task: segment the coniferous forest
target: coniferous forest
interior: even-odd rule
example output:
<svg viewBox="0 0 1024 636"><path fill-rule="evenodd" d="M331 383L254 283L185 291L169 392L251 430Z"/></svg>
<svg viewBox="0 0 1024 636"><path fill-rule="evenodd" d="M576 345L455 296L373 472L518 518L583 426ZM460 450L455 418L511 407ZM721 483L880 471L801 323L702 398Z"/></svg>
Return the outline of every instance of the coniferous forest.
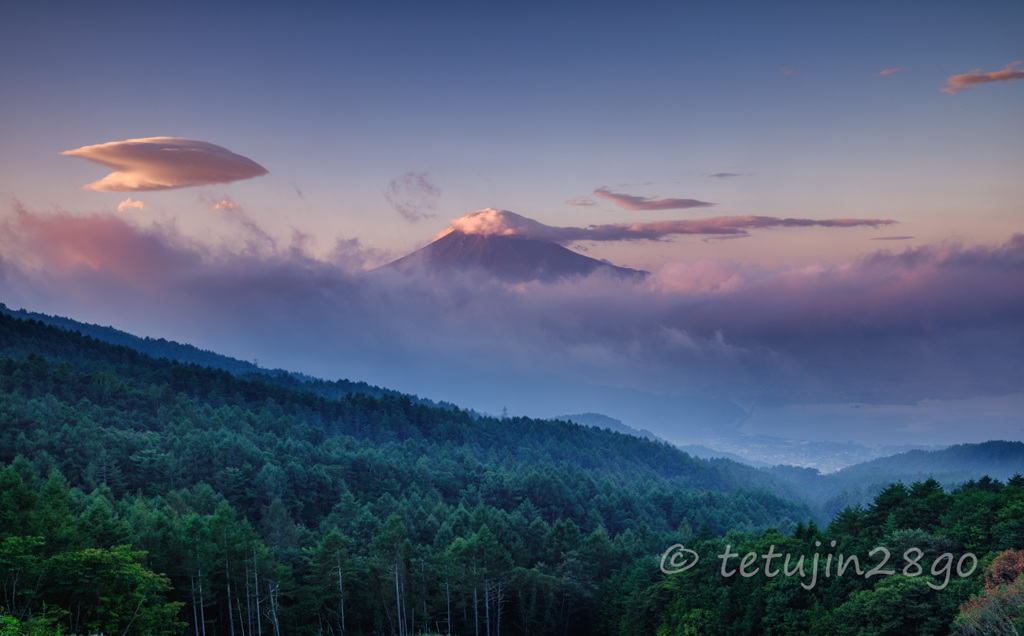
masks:
<svg viewBox="0 0 1024 636"><path fill-rule="evenodd" d="M487 634L1008 634L1024 626L1019 574L1023 569L1024 478L972 480L947 490L934 480L889 484L866 506L847 507L822 524L796 487L765 470L693 458L667 444L561 421L489 417L391 392L342 391L359 385L297 381L295 377L221 370L152 357L35 321L0 314L0 634Z"/></svg>

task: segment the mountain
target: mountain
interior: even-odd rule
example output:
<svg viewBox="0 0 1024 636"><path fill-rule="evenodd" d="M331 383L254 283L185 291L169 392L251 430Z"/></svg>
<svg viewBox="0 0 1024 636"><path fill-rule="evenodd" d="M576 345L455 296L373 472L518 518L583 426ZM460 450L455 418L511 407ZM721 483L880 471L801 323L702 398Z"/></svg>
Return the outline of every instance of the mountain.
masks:
<svg viewBox="0 0 1024 636"><path fill-rule="evenodd" d="M329 381L299 373L278 369L263 368L256 363L240 360L187 344L183 344L162 338L140 337L112 327L82 322L69 318L28 311L24 309L13 310L0 301L0 314L27 321L35 321L101 342L126 347L155 359L165 359L183 364L222 370L240 378L254 378L297 391L308 391L325 398L334 399L347 395L360 393L377 398L387 395L407 397L415 403L450 408L454 406L444 402L437 402L362 382L343 379ZM10 353L0 348L0 356Z"/></svg>
<svg viewBox="0 0 1024 636"><path fill-rule="evenodd" d="M792 484L802 490L806 501L815 502L820 506L818 515L828 518L846 506L866 505L890 483L901 482L907 485L932 478L947 489L986 478L1008 480L1024 472L1024 442L992 440L982 443L957 445L939 450L913 450L852 465L830 474L821 474L817 469L778 464L764 471Z"/></svg>
<svg viewBox="0 0 1024 636"><path fill-rule="evenodd" d="M471 234L453 231L422 248L383 267L406 272L421 269L462 271L480 269L508 282L522 282L536 280L548 282L560 279L588 275L600 271L627 278L642 278L648 274L644 271L620 267L576 253L556 243L513 236Z"/></svg>
<svg viewBox="0 0 1024 636"><path fill-rule="evenodd" d="M778 475L723 459L699 460L666 443L563 421L475 416L463 410L414 403L407 395L347 393L330 398L265 374L234 375L224 370L155 358L78 333L0 313L0 578L30 581L7 591L3 621L18 633L66 633L54 623L68 621L73 633L190 633L201 625L218 634L260 632L260 621L288 634L345 633L438 633L493 633L499 621L509 635L632 636L674 632L682 619L696 618L699 633L743 633L818 620L823 634L867 613L858 603L899 616L911 602L915 615L936 615L936 624L952 622L957 606L981 589L980 576L959 575L946 596L913 593L928 581L849 576L840 592L822 594L811 616L802 582L768 575L728 579L716 557L729 544L741 555L777 544L803 558L831 537L841 537L851 553L866 555L871 546L923 541L925 547L986 555L1020 545L1024 479L1014 478L1007 487L985 478L946 494L934 483L887 487L871 507L846 510L830 524L797 499L799 488ZM1012 469L1024 450L1020 444L988 443L936 455L909 453L895 463L910 471L928 470L932 460L960 460ZM698 569L664 576L666 548L685 546L702 560ZM811 482L833 476L795 468ZM608 424L615 420L585 413L577 418ZM21 620L7 615L17 605Z"/></svg>
<svg viewBox="0 0 1024 636"><path fill-rule="evenodd" d="M1024 442L993 440L981 443L956 445L940 450L915 450L850 466L827 477L833 477L839 484L855 484L871 482L890 482L901 480L906 483L931 477L949 486L984 476L1005 480L1017 474L1024 474Z"/></svg>

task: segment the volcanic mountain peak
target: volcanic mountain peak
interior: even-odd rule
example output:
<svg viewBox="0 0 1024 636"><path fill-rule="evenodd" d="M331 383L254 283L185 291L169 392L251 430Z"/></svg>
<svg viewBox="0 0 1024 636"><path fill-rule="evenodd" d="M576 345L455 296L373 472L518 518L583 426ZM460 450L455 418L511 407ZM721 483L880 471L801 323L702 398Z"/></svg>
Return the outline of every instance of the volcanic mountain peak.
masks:
<svg viewBox="0 0 1024 636"><path fill-rule="evenodd" d="M491 234L470 234L453 230L423 248L385 266L402 271L421 269L439 270L448 269L463 270L480 269L508 282L522 282L534 280L549 282L564 278L585 276L601 270L622 277L644 277L648 272L620 267L576 253L556 243L514 236Z"/></svg>

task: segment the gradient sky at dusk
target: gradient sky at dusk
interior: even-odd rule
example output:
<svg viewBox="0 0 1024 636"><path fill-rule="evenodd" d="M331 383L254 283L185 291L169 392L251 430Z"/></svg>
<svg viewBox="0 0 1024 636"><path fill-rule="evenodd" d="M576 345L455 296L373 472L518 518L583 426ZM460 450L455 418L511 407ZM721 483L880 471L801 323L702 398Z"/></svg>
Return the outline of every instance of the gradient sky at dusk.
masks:
<svg viewBox="0 0 1024 636"><path fill-rule="evenodd" d="M811 433L791 411L800 404L888 404L852 424L846 407L832 428L884 428L921 443L954 441L966 425L964 403L986 414L985 437L1022 438L1021 419L1006 408L1024 389L1024 228L1024 88L1023 3L1009 2L560 3L115 3L0 2L0 302L188 342L273 366L375 382L484 410L540 415L599 410L670 437L688 422L676 413L702 395L743 404L768 395L749 425ZM557 229L737 217L893 220L891 225L757 227L738 239L673 234L660 240L586 241L568 245L590 256L654 272L641 290L610 281L511 289L476 279L414 284L362 272L422 246L455 219L484 208L507 210ZM110 175L83 147L152 138L177 138L214 145L146 152L213 152L202 168L174 166L141 191L82 189ZM148 161L114 145L118 160ZM949 421L942 436L927 422ZM829 437L827 421L813 433Z"/></svg>

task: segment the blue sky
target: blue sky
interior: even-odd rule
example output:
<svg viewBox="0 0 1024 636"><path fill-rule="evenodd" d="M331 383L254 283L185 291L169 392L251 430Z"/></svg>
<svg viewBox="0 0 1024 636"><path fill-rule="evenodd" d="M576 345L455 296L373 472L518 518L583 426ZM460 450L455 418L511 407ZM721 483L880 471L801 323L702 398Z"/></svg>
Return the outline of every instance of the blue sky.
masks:
<svg viewBox="0 0 1024 636"><path fill-rule="evenodd" d="M267 166L272 177L223 188L263 223L352 236L399 253L430 237L451 218L485 207L508 209L556 225L590 222L592 212L563 204L603 186L648 196L678 196L713 201L727 214L896 217L930 240L958 233L991 241L1006 234L1023 190L1018 178L1024 135L1019 119L1022 84L993 84L955 95L940 93L947 77L977 68L993 72L1022 57L1016 26L1024 15L1020 2L956 3L652 3L634 7L579 4L395 3L279 6L8 3L2 30L4 141L1 190L25 203L95 209L116 199L77 191L100 169L56 154L76 147L137 137L180 136L217 143ZM389 181L409 172L426 172L442 193L432 224L405 224L381 195ZM154 206L180 210L188 199L170 193L151 197ZM598 221L619 220L615 207L603 206ZM984 223L961 224L967 205ZM742 175L728 180L707 177L723 171Z"/></svg>
<svg viewBox="0 0 1024 636"><path fill-rule="evenodd" d="M1024 6L1020 2L706 3L196 3L68 3L0 2L0 214L10 218L17 206L42 219L116 219L147 235L190 244L211 263L225 244L270 250L276 259L299 242L315 262L328 262L339 238L359 248L346 262L357 269L380 264L423 245L456 218L483 208L510 210L549 225L565 227L730 216L892 219L898 224L878 227L764 229L738 241L679 236L661 241L582 243L572 247L623 266L687 273L666 288L693 290L693 271L732 272L748 284L770 274L780 280L796 272L854 270L879 249L937 254L956 242L965 249L995 250L1023 230L1024 82L1018 80ZM204 320L238 320L226 307L216 311L187 292L137 280L114 296L127 299L140 289L197 309L169 324L93 293L85 298L65 292L75 263L22 259L11 244L29 244L25 227L8 220L7 268L25 276L7 275L8 298L142 332L231 345L227 353L294 366L312 362L239 327L229 342L212 336ZM59 153L85 146L149 137L178 137L216 144L266 167L268 174L245 180L152 192L98 192L81 189L110 172L96 164ZM389 371L368 349L347 369L318 364L319 372L370 379L446 399L445 388ZM630 211L594 194L598 188L635 197L697 199L713 207ZM124 265L87 263L110 291ZM974 72L992 78L943 93L956 76ZM568 369L593 369L576 349L563 342ZM71 258L50 229L48 254ZM580 370L580 386L607 385ZM638 354L624 369L643 368L649 361ZM483 388L453 396L471 401Z"/></svg>

